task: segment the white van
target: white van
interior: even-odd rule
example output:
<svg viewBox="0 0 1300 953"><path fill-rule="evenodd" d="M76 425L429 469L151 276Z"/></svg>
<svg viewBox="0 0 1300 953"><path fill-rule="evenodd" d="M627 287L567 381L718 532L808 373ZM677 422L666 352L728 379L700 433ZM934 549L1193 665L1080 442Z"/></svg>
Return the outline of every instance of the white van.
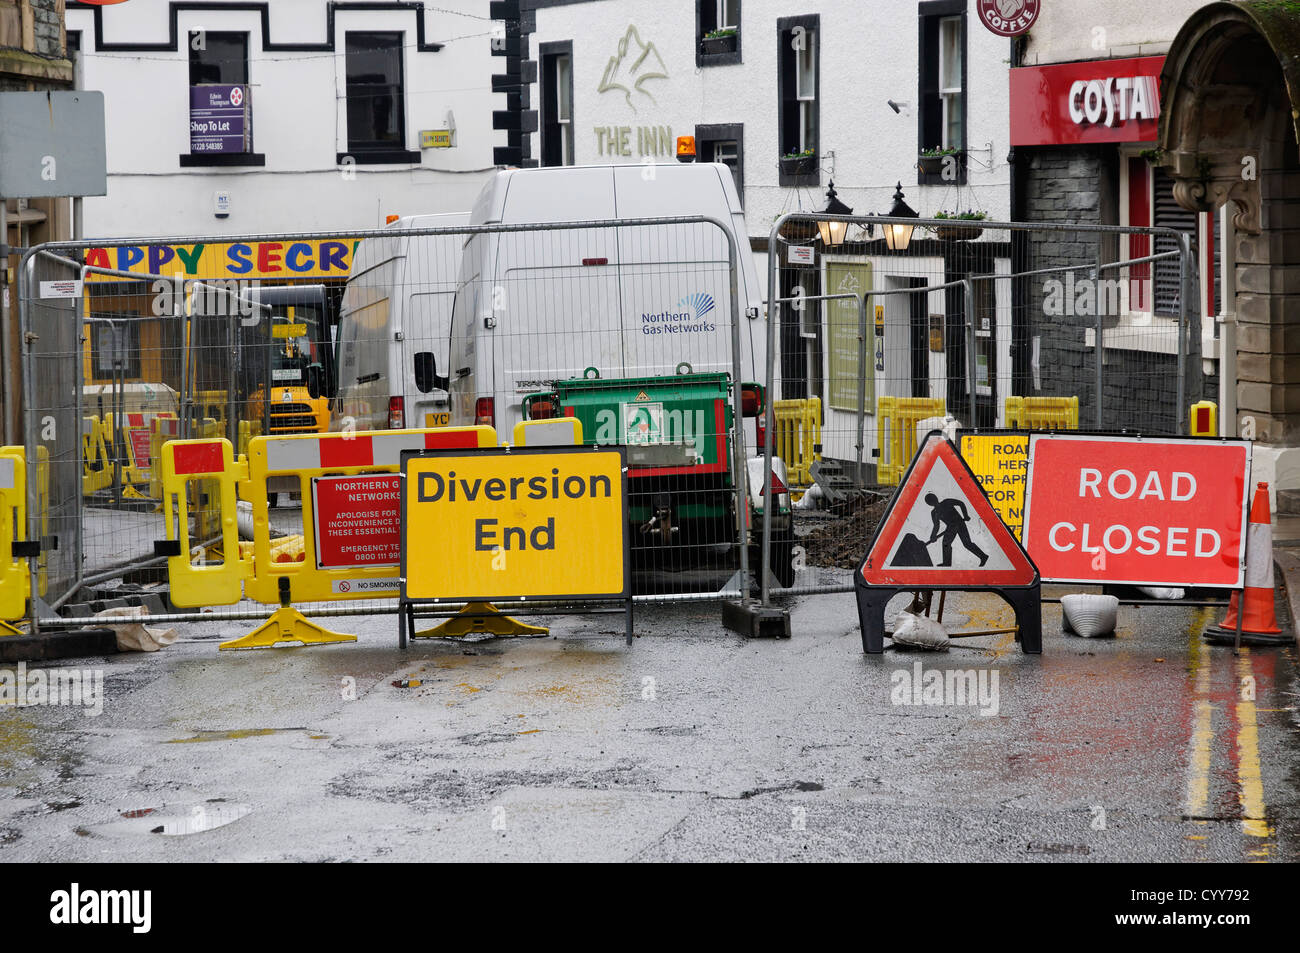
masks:
<svg viewBox="0 0 1300 953"><path fill-rule="evenodd" d="M446 425L450 417L445 379L450 322L465 234L414 236L399 235L365 239L358 244L341 305L337 338L338 387L331 414L331 429L377 430ZM405 216L387 226L395 230L462 226L469 222L469 212Z"/></svg>
<svg viewBox="0 0 1300 953"><path fill-rule="evenodd" d="M596 375L606 378L665 376L686 371L731 373L732 336L728 243L718 226L703 223L597 229L567 229L473 234L465 245L451 328L449 364L438 364L438 373L449 379L452 424L492 423L506 436L521 418L521 399L557 380ZM765 380L766 325L759 319L762 293L732 172L722 164L658 164L550 168L500 171L485 185L470 216L471 225L515 225L703 215L721 222L735 243L743 381Z"/></svg>

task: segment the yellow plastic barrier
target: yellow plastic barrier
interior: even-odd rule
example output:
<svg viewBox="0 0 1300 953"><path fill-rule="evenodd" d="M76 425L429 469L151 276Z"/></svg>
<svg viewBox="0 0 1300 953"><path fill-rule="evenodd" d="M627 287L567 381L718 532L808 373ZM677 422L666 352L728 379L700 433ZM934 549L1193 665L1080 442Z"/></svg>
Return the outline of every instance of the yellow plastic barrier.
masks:
<svg viewBox="0 0 1300 953"><path fill-rule="evenodd" d="M30 591L30 581L26 559L14 554L14 544L24 542L26 537L26 469L24 447L2 447L0 451L0 621L17 620L26 614L27 599ZM6 628L1 634L13 630Z"/></svg>
<svg viewBox="0 0 1300 953"><path fill-rule="evenodd" d="M168 540L174 542L168 560L172 602L181 606L229 605L244 597L281 606L269 621L247 636L222 644L221 648L269 647L284 641L320 643L355 639L314 625L290 606L290 600L317 601L397 596L400 549L400 454L407 450L496 447L494 427L471 427L252 438L249 457L235 459L230 442L223 438L173 441L163 445L163 498ZM271 539L267 485L270 478L296 477L302 497L302 536ZM194 486L210 485L224 561L219 565L196 564L193 558L204 538L191 531L188 506ZM251 547L239 543L236 521L236 495L252 504L254 529Z"/></svg>
<svg viewBox="0 0 1300 953"><path fill-rule="evenodd" d="M170 441L162 446L163 513L167 540L179 544L167 559L171 601L177 606L199 606L235 603L242 597L242 583L248 568L239 558L239 537L236 518L236 484L240 474L229 441L219 438ZM226 556L219 565L210 565L200 543L210 538L206 533L191 535L190 522L191 503L203 483L214 486L218 504L221 552Z"/></svg>
<svg viewBox="0 0 1300 953"><path fill-rule="evenodd" d="M928 417L945 416L947 404L943 398L902 398L885 396L877 400L877 442L879 457L877 463L878 482L883 485L897 485L917 451L917 424Z"/></svg>
<svg viewBox="0 0 1300 953"><path fill-rule="evenodd" d="M516 424L513 431L514 446L572 446L581 445L583 441L583 428L580 420L575 417L558 417L550 419L531 421L522 421Z"/></svg>
<svg viewBox="0 0 1300 953"><path fill-rule="evenodd" d="M83 477L83 496L89 496L110 486L113 480L113 467L108 452L105 426L98 416L82 417Z"/></svg>
<svg viewBox="0 0 1300 953"><path fill-rule="evenodd" d="M1005 402L1005 428L1010 429L1051 430L1077 430L1079 426L1078 397L1024 397L1008 396Z"/></svg>
<svg viewBox="0 0 1300 953"><path fill-rule="evenodd" d="M774 453L785 463L789 485L798 489L812 484L811 469L813 464L821 459L821 403L818 397L806 399L781 400L773 402L774 425L773 444Z"/></svg>
<svg viewBox="0 0 1300 953"><path fill-rule="evenodd" d="M173 415L154 415L150 427L150 457L154 464L150 471L149 491L152 498L161 500L163 491L161 460L162 448L165 444L180 437L180 420Z"/></svg>
<svg viewBox="0 0 1300 953"><path fill-rule="evenodd" d="M1193 436L1218 436L1217 405L1214 401L1202 400L1191 405L1189 416L1189 433Z"/></svg>

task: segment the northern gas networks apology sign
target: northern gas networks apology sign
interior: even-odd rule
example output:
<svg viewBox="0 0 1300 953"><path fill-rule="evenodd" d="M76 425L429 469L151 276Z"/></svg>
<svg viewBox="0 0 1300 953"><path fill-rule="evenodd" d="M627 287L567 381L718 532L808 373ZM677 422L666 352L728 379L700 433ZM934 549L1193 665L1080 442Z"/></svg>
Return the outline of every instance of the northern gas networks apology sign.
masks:
<svg viewBox="0 0 1300 953"><path fill-rule="evenodd" d="M1030 440L1029 476L1023 542L1045 580L1183 586L1240 587L1242 580L1242 552L1246 514L1245 507L1251 451L1247 442L1174 439L1035 435Z"/></svg>
<svg viewBox="0 0 1300 953"><path fill-rule="evenodd" d="M490 600L511 597L625 597L629 584L626 532L623 450L578 448L566 449L476 451L471 454L434 452L404 457L402 571L405 600Z"/></svg>

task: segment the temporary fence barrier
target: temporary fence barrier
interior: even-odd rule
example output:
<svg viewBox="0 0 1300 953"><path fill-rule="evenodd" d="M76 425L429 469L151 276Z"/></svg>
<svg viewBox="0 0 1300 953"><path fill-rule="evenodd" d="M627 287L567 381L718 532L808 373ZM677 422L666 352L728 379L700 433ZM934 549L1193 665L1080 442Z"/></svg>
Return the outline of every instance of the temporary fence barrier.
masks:
<svg viewBox="0 0 1300 953"><path fill-rule="evenodd" d="M0 623L21 619L26 615L29 586L29 579L25 557L31 554L26 544L26 473L25 450L21 447L0 447Z"/></svg>
<svg viewBox="0 0 1300 953"><path fill-rule="evenodd" d="M397 228L332 235L180 236L151 243L81 241L48 244L29 250L19 271L28 448L47 447L55 490L50 515L62 545L50 558L51 609L59 610L87 580L110 582L164 562L151 548L180 509L152 511L165 494L155 463L168 440L219 436L231 442L232 459L255 458L254 441L286 429L367 431L427 422L496 425L504 436L521 420L545 420L544 406L580 422L585 442L630 446L629 519L639 598L712 598L736 594L757 548L762 516L750 505L747 458L757 445L753 414L776 393L761 393L764 375L761 284L731 221L691 217L423 229ZM229 253L242 242L251 246L337 244L337 267L296 276L281 268L226 269ZM216 504L223 496L218 477L197 475L186 488L185 525L191 544L234 559ZM306 536L310 502L287 475L271 475L266 494L277 532ZM371 317L364 304L381 298L395 322L374 349L386 366L361 369L354 330ZM119 428L103 429L105 467L92 429L82 438L83 418L99 418L101 429L134 413L175 414L176 424L149 421L148 442ZM348 289L348 267L354 254L394 262ZM42 298L53 277L81 279L79 298ZM474 254L494 265L481 275L460 266ZM148 270L164 260L185 268L172 275ZM460 340L447 329L472 327L474 340Z"/></svg>
<svg viewBox="0 0 1300 953"><path fill-rule="evenodd" d="M877 402L878 444L880 455L877 462L877 480L882 485L897 485L917 450L917 423L932 417L942 417L945 413L944 399L880 397Z"/></svg>
<svg viewBox="0 0 1300 953"><path fill-rule="evenodd" d="M1008 396L1005 403L1005 428L1035 430L1060 429L1079 430L1079 418L1078 397L1030 397Z"/></svg>
<svg viewBox="0 0 1300 953"><path fill-rule="evenodd" d="M772 437L774 444L774 452L785 462L789 486L793 489L805 489L812 483L811 470L813 463L821 459L821 403L819 398L792 400L778 400L773 403L775 427Z"/></svg>
<svg viewBox="0 0 1300 953"><path fill-rule="evenodd" d="M897 484L913 457L918 420L949 415L960 432L1050 428L1173 434L1185 431L1188 402L1215 398L1218 380L1205 356L1216 348L1216 322L1203 320L1216 293L1201 293L1192 235L1172 229L1135 227L790 213L778 217L768 236L766 262L770 315L767 388L779 400L822 400L820 473L828 476L823 498L837 502L832 513L796 509L794 519L804 567L787 593L845 592L876 526L861 508ZM878 496L845 494L835 480L852 469L865 416L868 470L861 484ZM829 221L844 228L827 244L817 224ZM762 568L764 607L775 588ZM765 456L774 465L780 451L774 440ZM860 325L853 297L868 318ZM776 425L773 405L766 426Z"/></svg>

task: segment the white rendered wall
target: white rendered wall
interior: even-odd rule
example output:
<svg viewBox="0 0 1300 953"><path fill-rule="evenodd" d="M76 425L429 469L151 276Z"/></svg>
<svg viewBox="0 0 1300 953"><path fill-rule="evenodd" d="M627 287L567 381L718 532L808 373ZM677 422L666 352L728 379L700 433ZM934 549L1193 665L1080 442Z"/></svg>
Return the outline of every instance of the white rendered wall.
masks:
<svg viewBox="0 0 1300 953"><path fill-rule="evenodd" d="M491 57L487 0L445 0L437 6L470 14L425 10L425 41L446 43L440 52L416 51L416 11L342 10L335 14L335 52L264 52L260 14L255 11L180 11L177 52L97 52L91 10L73 9L67 12L68 31L82 31L82 86L105 92L109 195L84 200L86 235L149 236L365 228L383 224L385 215L468 210L491 169L493 146L505 144L505 134L492 130L491 111L506 108L504 95L490 93L490 74L504 68L504 59ZM347 152L343 39L348 30L404 32L406 149L419 149L419 130L445 127L448 110L455 115L456 147L426 150L419 165L359 165L347 176L337 166L337 154ZM188 32L202 30L248 32L254 151L267 157L264 167L180 168L178 156L189 152ZM105 43L165 43L168 38L168 3L132 2L102 8ZM269 9L270 39L275 43L323 43L327 37L325 0L274 0ZM229 191L233 209L227 219L213 217L213 191Z"/></svg>

